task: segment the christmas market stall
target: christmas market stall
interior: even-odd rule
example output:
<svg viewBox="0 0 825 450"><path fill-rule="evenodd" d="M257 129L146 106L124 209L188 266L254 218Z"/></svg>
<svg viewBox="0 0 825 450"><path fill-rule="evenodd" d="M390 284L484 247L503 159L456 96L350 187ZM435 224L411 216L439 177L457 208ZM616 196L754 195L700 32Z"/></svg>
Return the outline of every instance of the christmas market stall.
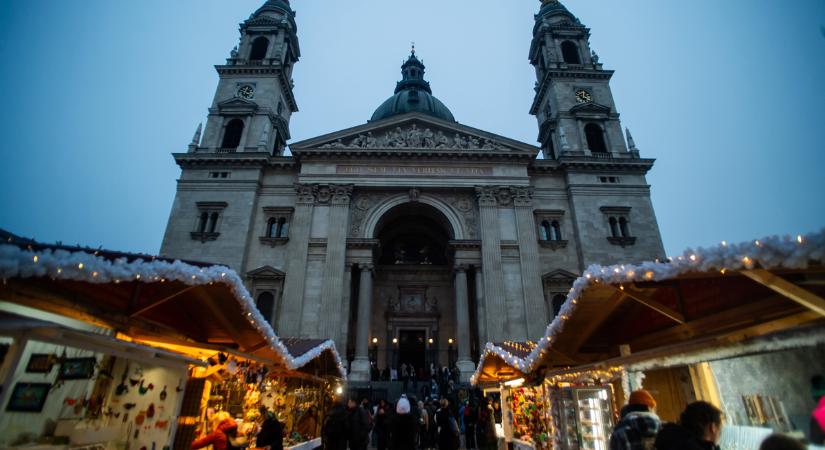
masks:
<svg viewBox="0 0 825 450"><path fill-rule="evenodd" d="M500 401L502 412L502 422L496 424L496 432L503 446L519 449L549 449L553 434L551 429L552 423L549 419L549 406L546 386L543 377L534 373L522 371L525 367L524 360L536 346L535 342L516 342L509 341L498 343L487 343L480 359L477 369L470 382L483 389L486 394L496 394L487 396L493 401Z"/></svg>
<svg viewBox="0 0 825 450"><path fill-rule="evenodd" d="M9 236L5 244L0 245L0 300L28 309L94 327L118 341L140 348L151 347L159 354L176 354L179 360L188 361L183 382L155 382L144 377L146 369L123 361L124 367L114 364L108 371L118 385L146 396L176 397L181 408L156 408L136 409L142 404L110 397L109 402L119 401L130 414L112 407L111 414L138 427L168 430L165 439L149 439L148 433L132 432L127 438L132 448L153 447L188 448L192 439L210 429L204 419L210 411L226 413L242 422L254 417L252 405L264 404L263 400L253 401L250 385L257 386L258 394L281 384L288 390L293 379L309 380L333 390L344 377L345 372L332 343L324 342L295 354L278 338L259 312L237 274L225 267L108 251L46 245ZM219 386L232 384L244 393L241 410L210 410L209 402L221 403L204 389L208 380ZM26 441L41 440L48 432L25 437ZM28 389L26 397L37 398L38 392ZM102 438L94 443L105 445L110 442ZM223 392L215 397L232 397ZM109 412L107 404L104 399L104 412Z"/></svg>
<svg viewBox="0 0 825 450"><path fill-rule="evenodd" d="M715 248L690 250L666 262L649 262L636 265L592 266L574 284L557 318L552 322L534 350L519 363L522 373L543 373L549 386L558 448L606 448L611 424L629 392L642 388L651 392L658 403L657 413L664 421L675 421L686 404L699 399L715 404L725 412L722 447L757 448L761 437L774 431L800 435L805 434L813 405L809 380L825 371L825 232L804 236L772 237L733 245L724 242Z"/></svg>

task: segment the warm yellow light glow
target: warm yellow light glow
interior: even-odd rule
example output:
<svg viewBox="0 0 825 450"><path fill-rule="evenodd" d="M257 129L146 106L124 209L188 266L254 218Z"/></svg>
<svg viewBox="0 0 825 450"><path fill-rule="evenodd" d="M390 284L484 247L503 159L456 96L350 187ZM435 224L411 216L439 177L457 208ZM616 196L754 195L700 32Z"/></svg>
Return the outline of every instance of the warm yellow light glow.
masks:
<svg viewBox="0 0 825 450"><path fill-rule="evenodd" d="M801 244L803 241L803 239L801 235L797 235L797 239L796 237L798 243Z"/></svg>
<svg viewBox="0 0 825 450"><path fill-rule="evenodd" d="M428 341L429 344L433 344L434 341L433 338L429 338Z"/></svg>
<svg viewBox="0 0 825 450"><path fill-rule="evenodd" d="M337 395L341 395L343 392L343 388L341 386L337 386L339 387L336 387L335 392Z"/></svg>
<svg viewBox="0 0 825 450"><path fill-rule="evenodd" d="M38 263L39 257L36 255L33 256L33 261L34 263Z"/></svg>
<svg viewBox="0 0 825 450"><path fill-rule="evenodd" d="M395 344L399 343L398 342L398 339L397 338L393 338L392 342Z"/></svg>
<svg viewBox="0 0 825 450"><path fill-rule="evenodd" d="M448 341L449 344L453 344L454 340L451 338L449 338Z"/></svg>
<svg viewBox="0 0 825 450"><path fill-rule="evenodd" d="M78 265L78 269L82 270L84 268L84 264L83 263L79 263Z"/></svg>
<svg viewBox="0 0 825 450"><path fill-rule="evenodd" d="M505 382L505 386L512 387L518 387L524 384L525 380L524 378L520 378L518 379L517 379Z"/></svg>
<svg viewBox="0 0 825 450"><path fill-rule="evenodd" d="M378 342L378 338L374 338L376 337L372 338L372 342L373 344L377 344Z"/></svg>

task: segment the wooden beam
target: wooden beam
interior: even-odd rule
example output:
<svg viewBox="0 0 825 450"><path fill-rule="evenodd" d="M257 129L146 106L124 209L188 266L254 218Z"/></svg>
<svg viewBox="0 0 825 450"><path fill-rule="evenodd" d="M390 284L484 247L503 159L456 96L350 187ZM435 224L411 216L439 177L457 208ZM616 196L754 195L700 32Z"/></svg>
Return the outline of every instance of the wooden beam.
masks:
<svg viewBox="0 0 825 450"><path fill-rule="evenodd" d="M609 318L612 313L623 301L626 295L623 291L618 291L611 296L607 301L602 303L595 313L588 316L588 320L572 337L570 343L565 343L564 348L556 350L567 355L573 355L577 354L583 345L602 324Z"/></svg>
<svg viewBox="0 0 825 450"><path fill-rule="evenodd" d="M224 329L227 333L228 337L238 345L242 352L249 352L249 344L241 341L243 334L226 316L224 312L214 304L215 298L209 298L200 291L198 296L202 303L211 313L213 317Z"/></svg>
<svg viewBox="0 0 825 450"><path fill-rule="evenodd" d="M621 289L611 285L615 289L620 292L622 292L629 298L663 315L680 324L684 324L686 321L684 315L657 301L647 298L642 294L627 288Z"/></svg>
<svg viewBox="0 0 825 450"><path fill-rule="evenodd" d="M129 317L132 318L136 317L152 309L173 299L180 295L189 291L193 289L198 286L189 286L173 294L161 299L152 302L146 306L130 314Z"/></svg>
<svg viewBox="0 0 825 450"><path fill-rule="evenodd" d="M740 272L745 276L754 281L800 304L824 317L825 317L825 299L782 278L764 269L754 269Z"/></svg>

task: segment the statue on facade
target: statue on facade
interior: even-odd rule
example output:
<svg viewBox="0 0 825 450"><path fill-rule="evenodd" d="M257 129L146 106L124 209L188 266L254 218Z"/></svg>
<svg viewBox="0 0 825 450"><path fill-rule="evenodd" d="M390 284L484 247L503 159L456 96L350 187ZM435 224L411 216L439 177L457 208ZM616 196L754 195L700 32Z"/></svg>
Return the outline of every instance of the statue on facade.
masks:
<svg viewBox="0 0 825 450"><path fill-rule="evenodd" d="M413 124L411 128L408 130L407 135L406 143L408 147L417 148L421 147L422 132L418 129L416 124Z"/></svg>
<svg viewBox="0 0 825 450"><path fill-rule="evenodd" d="M454 144L453 148L462 149L463 149L467 147L467 143L466 138L457 133L456 134L454 140Z"/></svg>
<svg viewBox="0 0 825 450"><path fill-rule="evenodd" d="M230 52L230 57L233 59L237 59L239 55L238 48L236 45Z"/></svg>
<svg viewBox="0 0 825 450"><path fill-rule="evenodd" d="M377 146L377 141L375 137L373 136L372 132L368 132L367 135L364 140L364 144L363 147L368 148L376 148Z"/></svg>
<svg viewBox="0 0 825 450"><path fill-rule="evenodd" d="M450 144L449 138L440 130L439 130L435 138L436 144L436 148L438 149L442 149L449 148Z"/></svg>
<svg viewBox="0 0 825 450"><path fill-rule="evenodd" d="M394 251L394 264L404 264L406 261L406 254L401 243L396 243Z"/></svg>
<svg viewBox="0 0 825 450"><path fill-rule="evenodd" d="M428 128L426 129L425 129L422 135L423 139L423 147L428 148L434 148L435 146L434 135L432 131Z"/></svg>
<svg viewBox="0 0 825 450"><path fill-rule="evenodd" d="M599 61L600 59L597 53L593 50L591 50L591 59L594 65L595 64L599 64Z"/></svg>
<svg viewBox="0 0 825 450"><path fill-rule="evenodd" d="M438 310L438 298L435 296L431 297L433 298L428 297L426 298L425 307L425 311L428 312L437 312Z"/></svg>
<svg viewBox="0 0 825 450"><path fill-rule="evenodd" d="M390 139L389 146L392 147L402 148L406 146L405 136L403 132L400 127L397 127L395 131L390 133L392 133L392 136Z"/></svg>
<svg viewBox="0 0 825 450"><path fill-rule="evenodd" d="M470 137L468 145L469 150L470 149L480 149L480 143L478 138L474 137Z"/></svg>

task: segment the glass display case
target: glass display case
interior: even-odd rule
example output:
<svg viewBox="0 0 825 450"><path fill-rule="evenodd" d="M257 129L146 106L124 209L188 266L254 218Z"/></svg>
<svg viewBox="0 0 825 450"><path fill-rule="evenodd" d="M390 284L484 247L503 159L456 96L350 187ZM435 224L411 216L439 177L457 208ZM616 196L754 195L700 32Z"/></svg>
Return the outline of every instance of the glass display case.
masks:
<svg viewBox="0 0 825 450"><path fill-rule="evenodd" d="M607 450L613 425L613 401L610 389L601 387L587 387L585 388L564 388L556 391L553 400L556 406L553 413L561 448L568 450Z"/></svg>

